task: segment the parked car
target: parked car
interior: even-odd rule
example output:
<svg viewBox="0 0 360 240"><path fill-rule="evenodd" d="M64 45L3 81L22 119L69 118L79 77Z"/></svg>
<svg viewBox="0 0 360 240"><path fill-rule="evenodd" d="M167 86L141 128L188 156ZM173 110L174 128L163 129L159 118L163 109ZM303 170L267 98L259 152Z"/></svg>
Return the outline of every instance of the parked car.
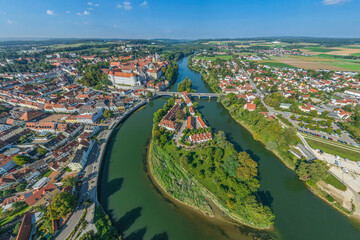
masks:
<svg viewBox="0 0 360 240"><path fill-rule="evenodd" d="M335 160L335 165L338 167L342 167L341 162L340 162L337 160Z"/></svg>
<svg viewBox="0 0 360 240"><path fill-rule="evenodd" d="M345 173L349 173L348 169L346 167L342 167L342 171Z"/></svg>

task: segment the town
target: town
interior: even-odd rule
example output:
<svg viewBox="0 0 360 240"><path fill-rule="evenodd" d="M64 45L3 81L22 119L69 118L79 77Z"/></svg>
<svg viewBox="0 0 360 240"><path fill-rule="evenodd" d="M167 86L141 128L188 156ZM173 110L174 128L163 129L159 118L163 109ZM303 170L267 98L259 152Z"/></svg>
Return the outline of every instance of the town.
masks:
<svg viewBox="0 0 360 240"><path fill-rule="evenodd" d="M121 235L112 224L98 199L98 187L103 161L107 153L107 146L120 123L134 112L155 99L166 96L174 101L156 124L162 131L161 146L173 141L178 149L193 151L214 145L216 136L195 100L204 101L215 97L227 109L234 119L242 123L271 150L278 153L288 167L294 169L301 180L311 185L319 186L321 195L344 213L358 214L360 209L359 195L354 194L360 192L360 157L358 126L359 118L360 84L358 72L302 68L275 62L271 59L291 56L302 57L310 56L307 52L273 47L266 49L245 49L229 44L203 44L202 51L168 49L165 54L156 53L149 45L122 41L101 44L111 46L104 52L88 51L84 53L65 48L58 51L34 47L19 51L15 50L14 57L4 55L0 60L0 165L1 235L6 239L80 239L105 232L103 238L116 239ZM191 70L201 73L203 79L213 92L195 92L190 86L172 93L169 89L179 77L177 62L186 55L190 56L187 65ZM267 124L277 130L270 133L276 138L278 132L289 137L288 142L266 142L261 129ZM312 166L326 171L321 177L316 178L310 174ZM191 79L186 78L183 85L191 83ZM205 178L205 168L198 174ZM60 208L64 203L68 207Z"/></svg>
<svg viewBox="0 0 360 240"><path fill-rule="evenodd" d="M247 48L244 54L236 48L222 44L216 52L199 53L193 57L189 63L190 68L205 75L204 79L214 91L226 96L222 101L225 106L229 108L233 105L261 115L269 121L279 120L283 128L293 128L301 141L287 149L297 159L305 159L310 162L321 160L335 179L331 185L330 181L325 181L328 185L320 184L321 191L324 196L334 196L337 200L330 199L330 203L338 201L345 210L352 212L355 205L359 207L356 193L360 191L359 181L360 177L359 144L360 139L356 129L359 123L360 75L354 71L333 71L326 69L305 69L271 61L271 57L298 55L305 56L309 55L298 51L294 52L277 48L269 50L251 50ZM290 168L298 163L293 160L284 160ZM306 174L302 177L306 182L311 182L311 174ZM233 55L229 57L229 51L233 51ZM237 110L230 109L237 115ZM284 159L291 159L291 157L284 157ZM253 119L255 115L251 115Z"/></svg>
<svg viewBox="0 0 360 240"><path fill-rule="evenodd" d="M170 61L162 60L158 54L150 54L136 59L127 54L131 46L117 50L125 56L104 58L70 53L60 53L43 55L46 68L37 71L35 66L42 64L39 58L22 57L16 58L5 58L0 60L2 69L8 72L0 74L1 81L0 96L1 103L0 178L0 192L2 212L1 233L8 236L15 235L17 239L31 239L36 233L37 239L44 239L50 236L60 239L79 238L86 232L97 231L95 217L102 221L106 217L97 200L97 185L100 165L109 136L119 123L135 110L144 105L152 96L152 92L166 89L176 74L176 70ZM12 73L5 69L21 65L30 66L33 62L35 67L23 72ZM117 232L111 225L103 226L108 229L108 238L117 239ZM61 210L55 208L65 202L67 207Z"/></svg>

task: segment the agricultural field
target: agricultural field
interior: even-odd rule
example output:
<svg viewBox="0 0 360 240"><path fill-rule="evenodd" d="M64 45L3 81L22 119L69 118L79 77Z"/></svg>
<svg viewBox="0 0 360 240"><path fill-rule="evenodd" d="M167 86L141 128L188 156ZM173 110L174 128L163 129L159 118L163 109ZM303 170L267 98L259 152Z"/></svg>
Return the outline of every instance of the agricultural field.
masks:
<svg viewBox="0 0 360 240"><path fill-rule="evenodd" d="M307 47L301 50L305 50L305 52L314 52L325 53L329 52L336 51L338 50L331 48L315 47Z"/></svg>
<svg viewBox="0 0 360 240"><path fill-rule="evenodd" d="M299 56L277 57L272 57L272 60L300 68L309 69L326 69L336 71L360 71L360 63L356 62L356 60L352 60L348 59L331 57L331 55L319 55L317 56L306 57L304 56Z"/></svg>
<svg viewBox="0 0 360 240"><path fill-rule="evenodd" d="M51 48L56 50L57 49L65 48L74 47L79 47L83 45L96 45L99 43L89 42L82 42L82 43L66 44L59 44L50 46Z"/></svg>
<svg viewBox="0 0 360 240"><path fill-rule="evenodd" d="M198 56L194 58L196 59L200 59L213 61L217 59L218 58L228 60L232 59L232 56L230 55L216 55L218 56L208 57L202 57Z"/></svg>
<svg viewBox="0 0 360 240"><path fill-rule="evenodd" d="M294 68L294 66L287 64L275 61L271 61L263 60L265 61L261 61L257 62L260 63L264 65L268 65L268 66L272 67L285 68L283 67L290 68Z"/></svg>
<svg viewBox="0 0 360 240"><path fill-rule="evenodd" d="M308 47L301 49L303 52L311 55L327 54L331 55L344 56L348 56L356 54L359 54L360 56L360 47L350 47L343 46L339 47L332 48L312 47Z"/></svg>

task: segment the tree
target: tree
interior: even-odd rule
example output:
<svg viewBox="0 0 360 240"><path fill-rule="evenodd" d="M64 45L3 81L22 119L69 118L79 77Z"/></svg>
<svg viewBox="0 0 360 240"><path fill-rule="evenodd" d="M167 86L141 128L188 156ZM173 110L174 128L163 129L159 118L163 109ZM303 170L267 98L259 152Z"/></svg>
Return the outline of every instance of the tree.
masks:
<svg viewBox="0 0 360 240"><path fill-rule="evenodd" d="M13 160L14 160L14 161L17 165L21 166L25 164L29 163L30 159L28 156L22 155L19 155L15 156Z"/></svg>
<svg viewBox="0 0 360 240"><path fill-rule="evenodd" d="M62 182L65 187L68 186L75 186L77 184L78 180L76 177L70 176L71 177L67 177L62 180Z"/></svg>
<svg viewBox="0 0 360 240"><path fill-rule="evenodd" d="M151 91L148 91L146 94L147 99L148 98L151 98L153 95Z"/></svg>
<svg viewBox="0 0 360 240"><path fill-rule="evenodd" d="M180 109L176 112L175 117L177 120L181 120L185 118L185 114L183 110Z"/></svg>
<svg viewBox="0 0 360 240"><path fill-rule="evenodd" d="M48 151L45 149L41 147L39 147L38 149L37 147L37 152L42 155L45 155Z"/></svg>
<svg viewBox="0 0 360 240"><path fill-rule="evenodd" d="M258 165L255 161L250 158L250 155L245 152L240 152L238 155L238 161L240 164L240 165L236 170L236 176L242 180L242 181L246 181L251 180L256 177L257 177L258 171L257 169Z"/></svg>
<svg viewBox="0 0 360 240"><path fill-rule="evenodd" d="M27 183L22 183L18 185L15 190L17 191L15 192L21 192L25 190L27 185Z"/></svg>
<svg viewBox="0 0 360 240"><path fill-rule="evenodd" d="M317 110L313 110L312 112L311 110L311 116L315 117L318 116L318 111Z"/></svg>
<svg viewBox="0 0 360 240"><path fill-rule="evenodd" d="M103 114L104 117L107 118L111 118L113 116L113 112L111 110L107 109L106 109Z"/></svg>
<svg viewBox="0 0 360 240"><path fill-rule="evenodd" d="M48 206L47 209L47 213L50 219L51 220L55 220L66 217L75 207L76 206L76 202L75 198L71 193L67 192L62 192L55 194L52 200Z"/></svg>
<svg viewBox="0 0 360 240"><path fill-rule="evenodd" d="M87 232L81 236L80 240L100 240L101 238L96 234L95 234L93 230L91 230Z"/></svg>
<svg viewBox="0 0 360 240"><path fill-rule="evenodd" d="M301 180L314 184L316 184L320 179L324 179L327 175L328 173L326 168L321 162L317 162L315 161L313 162L301 162L298 167L297 166L296 172Z"/></svg>
<svg viewBox="0 0 360 240"><path fill-rule="evenodd" d="M330 134L334 131L333 130L332 127L328 127L327 129L326 127L326 132Z"/></svg>
<svg viewBox="0 0 360 240"><path fill-rule="evenodd" d="M191 89L192 85L192 81L188 78L186 77L185 79L178 84L177 91L180 92L186 91L189 92L193 92L195 91Z"/></svg>
<svg viewBox="0 0 360 240"><path fill-rule="evenodd" d="M198 102L193 102L193 108L197 108L198 106Z"/></svg>

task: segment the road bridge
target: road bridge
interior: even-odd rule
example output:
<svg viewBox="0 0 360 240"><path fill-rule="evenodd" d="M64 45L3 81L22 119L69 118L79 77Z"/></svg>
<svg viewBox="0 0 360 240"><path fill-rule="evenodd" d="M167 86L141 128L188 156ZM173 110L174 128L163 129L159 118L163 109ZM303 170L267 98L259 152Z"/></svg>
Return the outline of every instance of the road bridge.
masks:
<svg viewBox="0 0 360 240"><path fill-rule="evenodd" d="M204 98L209 98L209 99L213 98L217 98L221 95L217 93L189 93L189 96L193 97ZM157 94L155 95L162 96L174 96L172 95L179 97L181 96L181 92L172 92L162 91L158 91L153 93Z"/></svg>

